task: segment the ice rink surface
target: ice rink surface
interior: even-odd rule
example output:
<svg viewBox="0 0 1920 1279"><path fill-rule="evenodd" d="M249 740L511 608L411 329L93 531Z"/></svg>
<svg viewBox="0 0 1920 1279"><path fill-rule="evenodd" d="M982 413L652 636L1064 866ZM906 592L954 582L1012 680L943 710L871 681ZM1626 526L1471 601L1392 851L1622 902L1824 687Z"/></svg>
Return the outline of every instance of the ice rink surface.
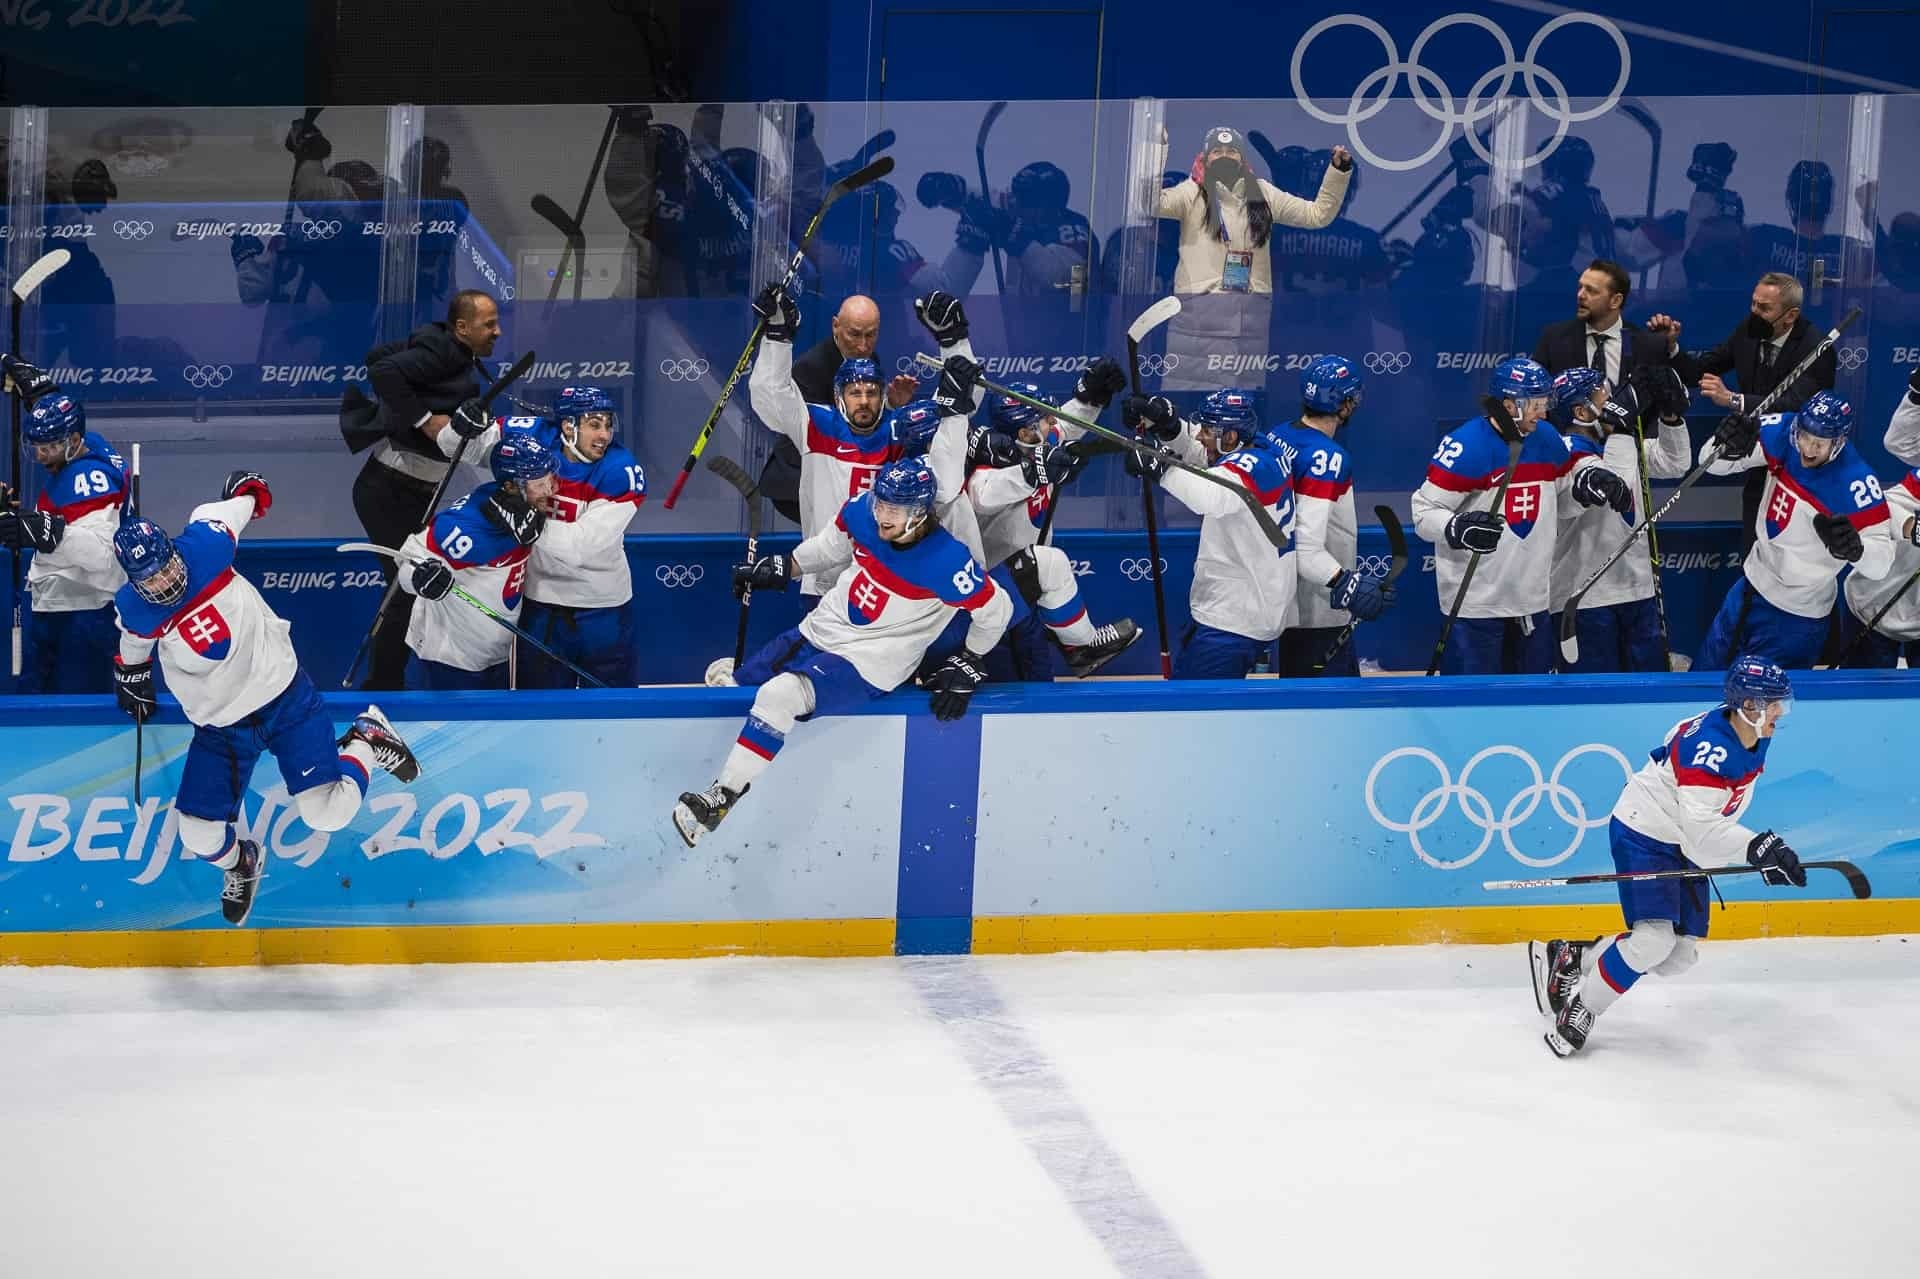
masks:
<svg viewBox="0 0 1920 1279"><path fill-rule="evenodd" d="M100 971L0 968L0 1275L13 1279L126 1276L463 1276L1251 1276L1650 1274L1699 1276L1920 1274L1911 1224L1920 1160L1920 938L1709 943L1694 971L1669 983L1650 976L1599 1022L1587 1054L1561 1063L1542 1045L1521 946L874 960L726 960L567 965Z"/></svg>

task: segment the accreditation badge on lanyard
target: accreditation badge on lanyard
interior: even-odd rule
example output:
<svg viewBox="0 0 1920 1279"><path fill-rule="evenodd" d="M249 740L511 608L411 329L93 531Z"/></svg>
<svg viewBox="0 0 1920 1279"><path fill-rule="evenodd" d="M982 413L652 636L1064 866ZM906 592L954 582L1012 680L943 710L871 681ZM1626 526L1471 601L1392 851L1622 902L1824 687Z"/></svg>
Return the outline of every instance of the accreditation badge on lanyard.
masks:
<svg viewBox="0 0 1920 1279"><path fill-rule="evenodd" d="M1246 292L1250 290L1251 272L1253 253L1249 250L1228 250L1225 255L1221 291Z"/></svg>

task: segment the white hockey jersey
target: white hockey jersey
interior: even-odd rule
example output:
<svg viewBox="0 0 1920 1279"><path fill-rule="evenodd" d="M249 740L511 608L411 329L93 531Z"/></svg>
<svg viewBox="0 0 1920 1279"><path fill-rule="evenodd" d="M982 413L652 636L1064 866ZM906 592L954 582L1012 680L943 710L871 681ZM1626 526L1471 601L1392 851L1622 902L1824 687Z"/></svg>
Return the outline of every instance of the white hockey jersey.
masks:
<svg viewBox="0 0 1920 1279"><path fill-rule="evenodd" d="M1688 860L1701 867L1745 864L1747 846L1757 834L1738 821L1749 805L1771 738L1760 738L1751 750L1741 743L1724 707L1717 707L1674 727L1660 746L1649 753L1648 762L1629 778L1610 816L1651 839L1677 846Z"/></svg>
<svg viewBox="0 0 1920 1279"><path fill-rule="evenodd" d="M1880 578L1869 578L1858 570L1848 575L1844 588L1849 608L1864 626L1920 571L1920 551L1904 533L1909 520L1920 513L1920 469L1914 469L1885 492L1891 516L1889 523L1895 550L1891 570ZM1880 621L1876 630L1889 637L1904 641L1920 639L1920 587L1905 590Z"/></svg>
<svg viewBox="0 0 1920 1279"><path fill-rule="evenodd" d="M982 562L992 569L1021 550L1035 544L1052 503L1058 499L1057 489L1042 476L1037 486L1027 481L1024 466L1016 464L1003 467L982 467L974 470L966 482L966 491L978 521L983 553ZM1045 435L1045 449L1072 443L1086 434L1085 429L1058 418ZM1070 398L1060 411L1088 420L1098 417L1099 409Z"/></svg>
<svg viewBox="0 0 1920 1279"><path fill-rule="evenodd" d="M488 482L437 514L425 533L412 533L402 547L408 562L431 556L444 561L454 573L454 584L512 621L519 617L530 551L481 513L484 503L499 486ZM469 671L483 671L506 662L514 641L513 634L470 604L451 593L440 600L417 600L412 610L407 637L409 648L422 659ZM403 568L400 577L402 588L414 594L411 569Z"/></svg>
<svg viewBox="0 0 1920 1279"><path fill-rule="evenodd" d="M1643 518L1638 443L1631 435L1615 433L1602 446L1583 435L1563 436L1571 461L1569 477L1593 458L1622 479L1633 496L1634 506L1625 516L1604 505L1586 508L1566 494L1562 496L1552 564L1551 605L1556 612L1623 543L1629 531ZM1644 546L1621 557L1582 598L1582 608L1600 608L1654 597L1653 566ZM1662 424L1647 451L1647 470L1653 479L1683 478L1693 463L1685 422Z"/></svg>
<svg viewBox="0 0 1920 1279"><path fill-rule="evenodd" d="M1550 577L1562 482L1574 464L1560 434L1542 423L1525 437L1503 507L1507 527L1494 551L1484 554L1458 615L1468 618L1515 618L1543 612L1550 608ZM1426 482L1412 495L1411 509L1417 534L1434 544L1438 595L1444 609L1455 598L1472 552L1454 549L1445 539L1446 524L1461 509L1485 510L1507 469L1508 447L1485 417L1470 419L1443 438L1429 463Z"/></svg>
<svg viewBox="0 0 1920 1279"><path fill-rule="evenodd" d="M1012 603L961 544L942 527L907 548L896 547L881 537L866 499L848 499L829 528L803 541L794 551L795 565L803 572L832 577L830 588L799 626L803 635L820 649L845 659L874 687L891 691L909 678L958 609L973 614L965 643L970 652L984 654L997 644L1012 615Z"/></svg>
<svg viewBox="0 0 1920 1279"><path fill-rule="evenodd" d="M1273 446L1238 450L1222 457L1208 471L1252 491L1289 538L1285 549L1274 548L1245 504L1220 486L1172 467L1159 480L1163 490L1203 517L1190 596L1190 614L1196 622L1264 643L1276 639L1285 627L1298 584L1294 563L1295 505L1291 474L1294 459L1290 445L1278 440ZM1181 454L1193 458L1201 447L1188 435L1177 442Z"/></svg>
<svg viewBox="0 0 1920 1279"><path fill-rule="evenodd" d="M1903 396L1891 417L1884 438L1884 446L1891 455L1910 466L1920 467L1920 403L1916 403L1914 395L1910 392Z"/></svg>
<svg viewBox="0 0 1920 1279"><path fill-rule="evenodd" d="M125 664L147 661L156 648L167 686L192 724L226 728L261 708L286 690L298 668L288 623L274 613L251 583L232 568L240 533L254 516L253 498L238 497L194 508L187 527L172 543L187 566L188 580L183 602L173 606L154 605L140 596L129 583L121 587L114 601L121 630L120 657Z"/></svg>
<svg viewBox="0 0 1920 1279"><path fill-rule="evenodd" d="M104 438L91 431L84 433L82 453L54 472L36 502L38 511L60 515L66 522L64 534L54 552L34 552L27 579L33 610L41 613L91 611L110 604L127 579L113 552L113 538L121 522L127 482L125 462Z"/></svg>

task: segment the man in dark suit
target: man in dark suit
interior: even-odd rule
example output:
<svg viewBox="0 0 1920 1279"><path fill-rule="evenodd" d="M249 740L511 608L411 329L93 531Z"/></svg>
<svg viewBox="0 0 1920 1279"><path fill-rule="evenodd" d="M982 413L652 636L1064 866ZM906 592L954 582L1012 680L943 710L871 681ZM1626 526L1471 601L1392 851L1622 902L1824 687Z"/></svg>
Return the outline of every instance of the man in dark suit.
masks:
<svg viewBox="0 0 1920 1279"><path fill-rule="evenodd" d="M463 290L451 299L447 320L422 326L404 341L373 349L367 356L368 376L379 399L376 404L351 385L342 404L341 430L353 452L374 446L353 487L353 503L371 542L396 547L426 522L437 486L450 468L434 437L450 423L453 410L482 393L488 378L479 360L491 354L500 335L499 305L482 290ZM406 635L414 596L403 591L396 595L374 642L365 690L401 689L408 653ZM390 582L396 570L392 562L380 561Z"/></svg>
<svg viewBox="0 0 1920 1279"><path fill-rule="evenodd" d="M1802 286L1794 277L1773 271L1761 277L1752 292L1748 319L1719 345L1696 359L1677 349L1681 323L1664 314L1649 319L1649 331L1667 338L1675 349L1673 363L1685 382L1698 385L1698 390L1719 407L1733 413L1751 412L1823 338L1801 313ZM1769 407L1772 412L1796 412L1819 390L1832 390L1837 377L1837 356L1829 349ZM1748 471L1743 494L1743 552L1751 547L1766 470L1757 468ZM1730 391L1722 375L1732 372L1740 391Z"/></svg>
<svg viewBox="0 0 1920 1279"><path fill-rule="evenodd" d="M1579 275L1574 318L1543 327L1532 358L1554 374L1579 365L1601 371L1613 390L1627 383L1636 367L1669 364L1669 344L1662 338L1624 321L1622 312L1632 286L1628 272L1617 262L1597 258Z"/></svg>

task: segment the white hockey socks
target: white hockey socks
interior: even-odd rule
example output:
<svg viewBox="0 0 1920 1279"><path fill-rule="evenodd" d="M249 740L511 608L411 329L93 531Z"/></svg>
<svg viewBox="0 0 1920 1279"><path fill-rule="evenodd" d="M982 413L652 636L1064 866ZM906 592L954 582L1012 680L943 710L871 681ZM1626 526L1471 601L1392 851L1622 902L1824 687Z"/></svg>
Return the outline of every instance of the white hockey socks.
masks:
<svg viewBox="0 0 1920 1279"><path fill-rule="evenodd" d="M737 794L758 778L778 753L799 716L811 712L815 703L810 681L794 673L781 673L762 686L717 779L720 785Z"/></svg>

